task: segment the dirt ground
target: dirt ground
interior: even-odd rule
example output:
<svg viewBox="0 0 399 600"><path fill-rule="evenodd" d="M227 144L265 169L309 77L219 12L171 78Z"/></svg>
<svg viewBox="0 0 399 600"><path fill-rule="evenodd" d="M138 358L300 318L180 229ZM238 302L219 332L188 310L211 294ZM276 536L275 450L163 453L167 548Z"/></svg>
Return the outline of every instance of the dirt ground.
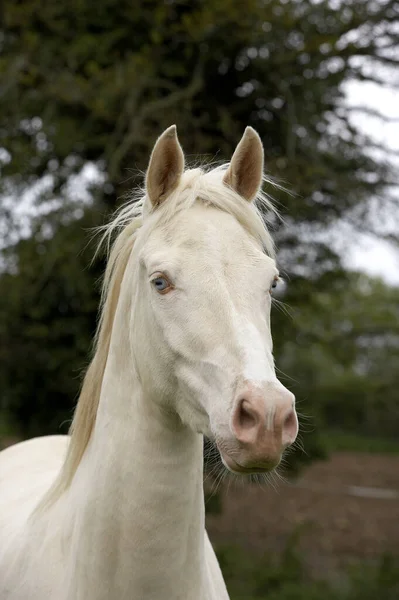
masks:
<svg viewBox="0 0 399 600"><path fill-rule="evenodd" d="M278 484L275 490L267 486L227 484L222 492L222 514L207 516L208 531L213 542L217 544L230 543L262 553L281 551L295 532L299 535L298 549L311 570L323 576L324 572L334 570L360 560L375 560L385 553L399 554L399 456L338 452L327 461L314 464L306 470L296 482Z"/></svg>

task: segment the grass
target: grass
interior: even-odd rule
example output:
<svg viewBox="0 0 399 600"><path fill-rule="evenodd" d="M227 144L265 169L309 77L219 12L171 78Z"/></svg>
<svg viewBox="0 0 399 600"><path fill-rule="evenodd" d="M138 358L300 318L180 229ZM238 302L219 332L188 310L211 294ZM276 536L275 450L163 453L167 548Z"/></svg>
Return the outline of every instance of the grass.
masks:
<svg viewBox="0 0 399 600"><path fill-rule="evenodd" d="M399 560L389 556L383 556L375 565L359 564L347 571L334 575L334 583L327 578L315 580L308 573L296 548L295 535L279 559L274 556L265 555L262 559L256 558L245 552L233 547L220 548L217 553L230 595L232 600L395 600L399 599Z"/></svg>

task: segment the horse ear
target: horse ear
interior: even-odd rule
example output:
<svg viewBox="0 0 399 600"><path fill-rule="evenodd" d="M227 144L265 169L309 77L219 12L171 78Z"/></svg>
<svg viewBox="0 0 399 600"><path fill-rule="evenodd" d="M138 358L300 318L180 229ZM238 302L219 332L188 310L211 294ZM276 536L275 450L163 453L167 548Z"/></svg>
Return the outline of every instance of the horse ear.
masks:
<svg viewBox="0 0 399 600"><path fill-rule="evenodd" d="M151 155L146 177L146 191L152 207L156 208L169 196L178 185L184 169L184 154L177 137L176 126L173 125L166 129L156 142Z"/></svg>
<svg viewBox="0 0 399 600"><path fill-rule="evenodd" d="M228 169L224 177L224 183L234 189L240 195L248 201L252 201L256 196L261 186L263 173L264 161L264 153L261 140L257 132L251 127L247 127L242 138L236 148L233 155Z"/></svg>

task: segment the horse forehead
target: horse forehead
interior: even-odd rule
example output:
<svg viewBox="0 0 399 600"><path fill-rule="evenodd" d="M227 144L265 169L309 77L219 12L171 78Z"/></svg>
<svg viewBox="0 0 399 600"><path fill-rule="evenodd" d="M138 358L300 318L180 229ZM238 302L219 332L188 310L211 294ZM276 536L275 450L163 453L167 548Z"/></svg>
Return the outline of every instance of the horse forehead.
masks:
<svg viewBox="0 0 399 600"><path fill-rule="evenodd" d="M233 215L214 207L206 206L198 203L189 210L184 212L177 216L178 221L182 232L186 239L198 240L201 242L214 241L215 239L220 240L230 241L232 233L241 238L250 238L249 234L244 229Z"/></svg>
<svg viewBox="0 0 399 600"><path fill-rule="evenodd" d="M191 250L193 254L200 252L204 254L217 256L240 252L244 254L260 254L260 247L255 240L243 227L234 216L213 207L202 206L198 204L193 206L190 210L184 211L176 216L176 217L165 230L164 240L172 245L177 249L181 249L185 255Z"/></svg>
<svg viewBox="0 0 399 600"><path fill-rule="evenodd" d="M277 274L277 270L275 260L265 254L261 245L233 216L216 210L214 219L207 219L200 223L191 220L189 225L175 241L176 254L180 257L181 263L193 263L198 267L203 264L210 270L217 269L222 270L226 275L243 277L257 276L262 272L268 277Z"/></svg>
<svg viewBox="0 0 399 600"><path fill-rule="evenodd" d="M223 270L226 275L235 276L241 275L239 279L250 276L250 272L259 273L259 268L271 275L276 271L275 261L264 254L261 244L243 227L233 215L214 207L197 203L187 210L180 211L169 221L153 231L146 243L145 254L150 257L162 256L181 266L199 272L206 266L208 270Z"/></svg>

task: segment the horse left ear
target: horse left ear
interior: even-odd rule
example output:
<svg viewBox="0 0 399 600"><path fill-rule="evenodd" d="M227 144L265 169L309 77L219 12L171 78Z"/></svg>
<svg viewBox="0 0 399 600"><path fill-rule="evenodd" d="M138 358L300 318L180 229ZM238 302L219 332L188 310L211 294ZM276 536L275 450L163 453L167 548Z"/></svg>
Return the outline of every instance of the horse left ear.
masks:
<svg viewBox="0 0 399 600"><path fill-rule="evenodd" d="M264 163L264 153L262 143L258 134L253 128L248 126L245 130L242 138L236 148L233 155L228 169L224 177L224 183L232 188L241 196L248 201L252 201L256 196L261 186L262 182Z"/></svg>
<svg viewBox="0 0 399 600"><path fill-rule="evenodd" d="M148 197L153 208L158 206L172 193L179 183L182 174L184 169L184 154L177 137L176 126L173 125L166 129L156 142L152 152L146 176L146 189Z"/></svg>

